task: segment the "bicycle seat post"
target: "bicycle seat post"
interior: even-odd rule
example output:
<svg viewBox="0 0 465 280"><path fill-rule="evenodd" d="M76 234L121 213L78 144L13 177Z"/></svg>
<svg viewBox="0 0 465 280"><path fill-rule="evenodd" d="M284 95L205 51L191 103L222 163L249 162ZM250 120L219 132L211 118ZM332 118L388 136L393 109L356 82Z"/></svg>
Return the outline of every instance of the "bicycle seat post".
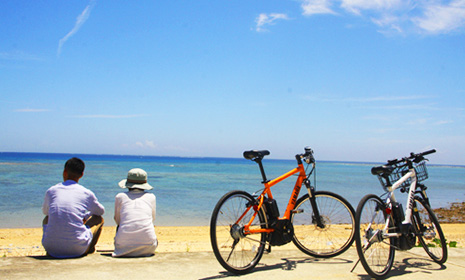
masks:
<svg viewBox="0 0 465 280"><path fill-rule="evenodd" d="M262 184L264 184L268 182L264 169L262 162L262 158L258 157L252 160L255 161L259 166L261 174L263 179Z"/></svg>

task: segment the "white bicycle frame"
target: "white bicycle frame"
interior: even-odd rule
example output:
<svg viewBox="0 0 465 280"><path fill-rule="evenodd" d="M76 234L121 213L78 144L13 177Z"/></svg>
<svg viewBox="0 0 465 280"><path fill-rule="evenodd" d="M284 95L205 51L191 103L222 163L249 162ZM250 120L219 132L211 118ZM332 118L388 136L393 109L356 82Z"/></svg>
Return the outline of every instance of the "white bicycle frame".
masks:
<svg viewBox="0 0 465 280"><path fill-rule="evenodd" d="M406 181L410 178L411 180L409 191L408 195L404 221L402 221L402 224L411 224L412 214L414 199L414 194L416 189L416 185L417 181L415 168L411 168L408 172L393 184L387 188L389 194L385 204L389 205L397 202L394 192L397 189ZM397 237L403 235L400 233L387 233L390 222L391 216L390 214L386 220L385 226L383 230L383 237L386 238L393 237Z"/></svg>

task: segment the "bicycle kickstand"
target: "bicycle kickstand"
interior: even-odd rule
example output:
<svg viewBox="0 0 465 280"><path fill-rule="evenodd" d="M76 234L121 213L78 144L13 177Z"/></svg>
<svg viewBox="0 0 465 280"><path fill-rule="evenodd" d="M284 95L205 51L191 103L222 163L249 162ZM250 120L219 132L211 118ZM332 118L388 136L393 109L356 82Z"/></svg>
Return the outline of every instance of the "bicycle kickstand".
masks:
<svg viewBox="0 0 465 280"><path fill-rule="evenodd" d="M352 273L355 269L358 264L359 264L360 260L360 258L359 258L352 269L351 270L350 272Z"/></svg>
<svg viewBox="0 0 465 280"><path fill-rule="evenodd" d="M271 244L268 244L268 248L265 248L265 253L267 254L271 253Z"/></svg>

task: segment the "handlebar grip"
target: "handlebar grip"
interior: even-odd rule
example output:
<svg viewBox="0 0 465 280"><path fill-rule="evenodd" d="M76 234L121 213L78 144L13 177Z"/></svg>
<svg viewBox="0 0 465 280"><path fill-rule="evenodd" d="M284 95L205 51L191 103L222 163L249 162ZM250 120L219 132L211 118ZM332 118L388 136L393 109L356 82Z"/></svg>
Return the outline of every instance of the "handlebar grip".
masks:
<svg viewBox="0 0 465 280"><path fill-rule="evenodd" d="M416 153L411 153L409 158L407 158L414 161L412 162L418 163L424 160L425 160L424 156L430 154L434 153L437 151L434 149L432 149L421 153L415 154Z"/></svg>
<svg viewBox="0 0 465 280"><path fill-rule="evenodd" d="M426 151L420 154L422 155L426 155L431 154L436 152L436 150L435 149L431 149L431 150Z"/></svg>

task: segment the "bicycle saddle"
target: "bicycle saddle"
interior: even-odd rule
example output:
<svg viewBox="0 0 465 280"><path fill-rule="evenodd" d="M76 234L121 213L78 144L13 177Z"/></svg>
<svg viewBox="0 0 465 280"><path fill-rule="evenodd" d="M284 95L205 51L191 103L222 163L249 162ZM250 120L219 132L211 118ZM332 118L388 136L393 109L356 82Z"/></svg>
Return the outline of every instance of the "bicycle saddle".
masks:
<svg viewBox="0 0 465 280"><path fill-rule="evenodd" d="M258 158L262 159L265 156L270 154L271 153L267 150L252 150L248 151L244 151L243 155L245 159L254 160L252 159Z"/></svg>
<svg viewBox="0 0 465 280"><path fill-rule="evenodd" d="M371 173L374 175L390 175L393 171L396 168L392 166L387 166L383 165L385 166L380 166L374 167L371 169Z"/></svg>

